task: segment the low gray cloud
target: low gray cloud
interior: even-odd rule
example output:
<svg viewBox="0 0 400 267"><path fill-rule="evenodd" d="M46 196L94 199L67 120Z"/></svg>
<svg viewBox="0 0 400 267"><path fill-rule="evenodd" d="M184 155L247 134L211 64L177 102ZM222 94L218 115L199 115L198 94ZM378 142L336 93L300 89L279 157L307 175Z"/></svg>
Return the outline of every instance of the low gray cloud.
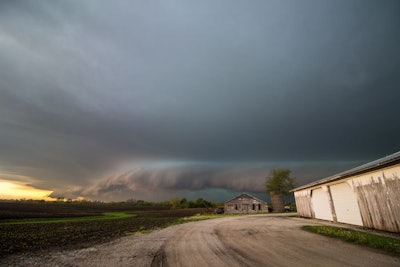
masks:
<svg viewBox="0 0 400 267"><path fill-rule="evenodd" d="M257 1L251 4L238 1L166 2L86 1L82 3L43 0L38 2L2 1L0 8L0 178L11 172L16 177L29 177L37 186L62 191L69 187L90 187L117 173L144 168L142 175L132 174L136 184L153 188L152 178L154 174L164 190L194 190L212 188L255 190L259 170L253 163L288 162L288 166L301 162L327 162L325 170L339 169L335 162L365 162L399 150L397 134L400 126L396 110L400 81L400 55L398 51L400 18L398 1L351 1ZM176 170L150 170L146 166L165 162L195 162ZM308 177L329 174L317 165L309 170ZM247 162L249 166L238 172L233 162ZM175 175L180 182L167 186ZM201 162L212 162L216 167L203 166ZM226 179L230 171L238 174Z"/></svg>
<svg viewBox="0 0 400 267"><path fill-rule="evenodd" d="M118 200L123 201L131 198L136 199L150 199L159 201L178 196L184 196L188 195L202 197L206 191L216 189L226 193L222 196L210 196L212 199L221 200L228 195L236 194L239 192L266 193L265 186L266 179L271 169L276 168L289 167L293 172L291 177L295 177L297 184L301 184L312 181L317 177L334 173L350 167L356 166L357 162L315 162L299 162L295 163L285 162L279 163L259 164L251 163L223 164L173 164L169 163L159 167L149 166L138 168L121 173L99 180L93 181L92 184L86 187L74 187L59 191L53 192L52 197L61 197L74 198L83 197L87 199L98 200ZM314 176L309 176L312 172Z"/></svg>

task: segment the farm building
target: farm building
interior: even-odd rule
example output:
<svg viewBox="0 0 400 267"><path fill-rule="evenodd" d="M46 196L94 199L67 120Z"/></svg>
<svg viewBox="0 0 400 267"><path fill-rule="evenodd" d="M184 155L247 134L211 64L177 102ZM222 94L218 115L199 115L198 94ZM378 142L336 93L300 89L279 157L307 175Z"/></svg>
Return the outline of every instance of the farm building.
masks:
<svg viewBox="0 0 400 267"><path fill-rule="evenodd" d="M294 189L295 198L298 214L303 217L308 217L361 226L394 232L400 232L400 151L393 154L377 160L343 172Z"/></svg>
<svg viewBox="0 0 400 267"><path fill-rule="evenodd" d="M236 197L225 202L224 207L224 212L227 214L252 214L257 213L268 212L268 204L265 202L255 197L245 193L242 193L242 194Z"/></svg>

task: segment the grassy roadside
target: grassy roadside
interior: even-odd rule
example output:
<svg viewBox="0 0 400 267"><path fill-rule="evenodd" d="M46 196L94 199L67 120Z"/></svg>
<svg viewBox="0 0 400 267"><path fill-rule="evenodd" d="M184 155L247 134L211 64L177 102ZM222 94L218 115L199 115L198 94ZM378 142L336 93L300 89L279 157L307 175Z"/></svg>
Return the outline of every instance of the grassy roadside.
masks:
<svg viewBox="0 0 400 267"><path fill-rule="evenodd" d="M183 224L187 223L200 221L219 218L237 216L243 216L243 214L228 214L230 215L224 214L201 214L199 213L197 214L176 219L176 220L162 226L163 227L152 229L140 228L140 229L134 232L129 232L126 234L146 234L150 233L155 230L158 230L162 228L166 228L171 226Z"/></svg>
<svg viewBox="0 0 400 267"><path fill-rule="evenodd" d="M347 242L358 244L374 248L383 250L387 252L396 253L400 253L400 240L388 237L373 234L365 232L358 231L351 229L329 226L312 226L308 225L302 227L302 229L311 232L316 233L330 237L337 238Z"/></svg>
<svg viewBox="0 0 400 267"><path fill-rule="evenodd" d="M182 218L178 220L177 220L176 224L181 224L190 222L194 222L199 221L213 219L226 217L239 216L245 216L242 214L195 214L195 215L187 217Z"/></svg>

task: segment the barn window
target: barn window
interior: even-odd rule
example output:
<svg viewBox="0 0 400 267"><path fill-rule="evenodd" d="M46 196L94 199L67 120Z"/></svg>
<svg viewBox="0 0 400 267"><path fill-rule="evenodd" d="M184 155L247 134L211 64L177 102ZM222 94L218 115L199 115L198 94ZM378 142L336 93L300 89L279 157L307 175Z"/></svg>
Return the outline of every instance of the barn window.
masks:
<svg viewBox="0 0 400 267"><path fill-rule="evenodd" d="M253 204L252 207L253 210L255 210L255 204Z"/></svg>
<svg viewBox="0 0 400 267"><path fill-rule="evenodd" d="M261 210L261 204L258 204L258 210Z"/></svg>
<svg viewBox="0 0 400 267"><path fill-rule="evenodd" d="M235 207L236 210L238 210L238 204L236 204Z"/></svg>

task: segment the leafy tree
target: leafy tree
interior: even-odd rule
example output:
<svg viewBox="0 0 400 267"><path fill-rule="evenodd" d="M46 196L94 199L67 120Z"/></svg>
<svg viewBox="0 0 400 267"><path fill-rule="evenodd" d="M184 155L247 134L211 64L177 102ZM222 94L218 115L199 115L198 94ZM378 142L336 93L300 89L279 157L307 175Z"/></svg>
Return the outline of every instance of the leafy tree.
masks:
<svg viewBox="0 0 400 267"><path fill-rule="evenodd" d="M273 211L278 212L284 212L284 207L283 196L289 194L289 191L295 187L295 178L290 177L291 170L287 169L272 169L269 175L266 180L266 189L267 193L270 193Z"/></svg>
<svg viewBox="0 0 400 267"><path fill-rule="evenodd" d="M295 178L291 177L290 176L291 170L287 169L272 169L266 181L266 187L267 193L280 194L285 195L289 193L289 191L295 187Z"/></svg>
<svg viewBox="0 0 400 267"><path fill-rule="evenodd" d="M181 208L188 208L189 206L189 202L186 198L182 198L180 201L179 206Z"/></svg>
<svg viewBox="0 0 400 267"><path fill-rule="evenodd" d="M172 208L174 209L179 207L180 203L180 199L176 197L174 198L173 198L169 201L171 206L171 208Z"/></svg>
<svg viewBox="0 0 400 267"><path fill-rule="evenodd" d="M199 198L197 199L196 200L196 206L201 207L203 205L204 199L203 198Z"/></svg>
<svg viewBox="0 0 400 267"><path fill-rule="evenodd" d="M181 198L175 197L168 201L167 205L174 209L179 208L210 208L216 206L215 204L203 199L204 198L199 198L195 201L189 200L185 198L179 199Z"/></svg>

